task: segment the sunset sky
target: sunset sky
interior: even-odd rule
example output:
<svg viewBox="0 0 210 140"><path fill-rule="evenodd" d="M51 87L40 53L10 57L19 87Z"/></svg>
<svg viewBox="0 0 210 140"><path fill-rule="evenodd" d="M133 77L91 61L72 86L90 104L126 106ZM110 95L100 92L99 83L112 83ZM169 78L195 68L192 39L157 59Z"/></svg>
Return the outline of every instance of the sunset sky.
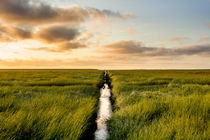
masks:
<svg viewBox="0 0 210 140"><path fill-rule="evenodd" d="M0 0L0 68L86 68L109 69L210 69L210 0Z"/></svg>

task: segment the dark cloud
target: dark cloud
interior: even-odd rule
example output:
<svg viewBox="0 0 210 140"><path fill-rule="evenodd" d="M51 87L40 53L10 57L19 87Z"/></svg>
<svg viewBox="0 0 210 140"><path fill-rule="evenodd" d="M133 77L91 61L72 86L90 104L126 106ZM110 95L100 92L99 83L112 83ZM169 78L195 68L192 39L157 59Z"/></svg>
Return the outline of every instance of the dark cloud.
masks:
<svg viewBox="0 0 210 140"><path fill-rule="evenodd" d="M65 42L59 45L59 51L66 51L74 49L83 48L87 47L86 46L86 45L78 43L79 42Z"/></svg>
<svg viewBox="0 0 210 140"><path fill-rule="evenodd" d="M1 26L0 24L0 34L4 35L4 37L9 37L14 39L12 40L17 40L32 39L39 40L46 43L50 44L51 43L59 43L73 40L80 35L79 31L75 28L71 28L64 25L62 26L51 26L43 28L40 28L38 32L34 32L33 30L30 30L18 27L6 26Z"/></svg>
<svg viewBox="0 0 210 140"><path fill-rule="evenodd" d="M65 26L51 26L53 27L44 28L39 31L36 35L36 39L37 38L45 42L50 43L61 42L74 40L74 39L81 34L79 33L78 29L74 28L70 28Z"/></svg>
<svg viewBox="0 0 210 140"><path fill-rule="evenodd" d="M12 35L18 38L19 39L25 39L32 38L32 31L24 29L18 28L12 28Z"/></svg>
<svg viewBox="0 0 210 140"><path fill-rule="evenodd" d="M65 42L60 44L59 45L58 43L56 47L47 47L33 48L29 48L29 50L38 51L53 52L59 53L61 52L65 52L80 48L85 48L86 46L86 45L78 43L79 42L73 42L75 43L69 42Z"/></svg>
<svg viewBox="0 0 210 140"><path fill-rule="evenodd" d="M169 48L151 47L146 47L142 44L140 42L132 41L120 41L107 45L103 46L103 49L109 53L114 54L120 54L131 55L150 56L170 56L187 55L201 55L210 56L210 44L202 45L198 45L183 47Z"/></svg>
<svg viewBox="0 0 210 140"><path fill-rule="evenodd" d="M153 48L144 47L143 44L139 43L141 42L131 41L119 41L108 45L105 45L104 48L108 49L113 52L116 52L124 54L140 53L146 52L144 51L150 51L155 49Z"/></svg>
<svg viewBox="0 0 210 140"><path fill-rule="evenodd" d="M29 48L29 50L39 51L54 52L64 52L74 50L72 49L84 48L87 46L78 42L76 42L77 37L80 36L79 30L75 28L71 28L64 26L53 26L51 27L45 28L40 30L39 32L34 35L34 39L40 40L44 42L49 44L53 44L54 47L47 47L33 48Z"/></svg>
<svg viewBox="0 0 210 140"><path fill-rule="evenodd" d="M54 8L48 5L46 5L42 3L33 3L33 1L27 0L0 0L0 15L3 20L15 22L20 23L27 23L27 24L31 23L35 24L60 22L64 22L77 23L85 20L86 17L88 17L88 12L85 10L81 8L74 6L76 7L62 8Z"/></svg>
<svg viewBox="0 0 210 140"><path fill-rule="evenodd" d="M77 6L74 6L66 8L58 8L47 5L40 2L36 2L32 0L0 0L0 17L2 20L11 22L16 23L33 24L37 24L39 25L45 23L78 23L83 22L90 17L102 17L109 16L114 17L127 18L134 17L132 13L126 13L122 14L117 12L113 12L109 10L100 11L100 10L93 8L86 8L88 9L81 8Z"/></svg>
<svg viewBox="0 0 210 140"><path fill-rule="evenodd" d="M33 48L29 50L31 50L52 52L62 52L69 51L74 49L83 48L87 46L82 44L81 45L82 41L83 43L89 39L91 37L87 36L81 39L79 44L77 38L78 37L80 36L79 30L75 28L71 28L64 25L62 26L52 26L38 29L40 30L36 32L31 31L33 30L28 30L16 27L5 26L1 26L0 24L0 41L5 42L9 42L14 41L18 39L19 40L30 39L39 40L42 42L56 46L57 47L47 47ZM76 41L77 39L77 43Z"/></svg>
<svg viewBox="0 0 210 140"><path fill-rule="evenodd" d="M173 50L175 55L205 55L210 56L210 44L207 44L203 45L198 45L190 46L179 48L171 49Z"/></svg>

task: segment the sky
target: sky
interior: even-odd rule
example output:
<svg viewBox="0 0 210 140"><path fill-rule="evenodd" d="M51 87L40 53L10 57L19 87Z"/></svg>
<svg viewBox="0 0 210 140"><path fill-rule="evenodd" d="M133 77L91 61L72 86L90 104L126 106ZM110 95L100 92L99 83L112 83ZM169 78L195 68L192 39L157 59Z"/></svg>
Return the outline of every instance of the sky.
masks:
<svg viewBox="0 0 210 140"><path fill-rule="evenodd" d="M49 0L0 0L0 68L45 68L102 69L210 69L210 0Z"/></svg>

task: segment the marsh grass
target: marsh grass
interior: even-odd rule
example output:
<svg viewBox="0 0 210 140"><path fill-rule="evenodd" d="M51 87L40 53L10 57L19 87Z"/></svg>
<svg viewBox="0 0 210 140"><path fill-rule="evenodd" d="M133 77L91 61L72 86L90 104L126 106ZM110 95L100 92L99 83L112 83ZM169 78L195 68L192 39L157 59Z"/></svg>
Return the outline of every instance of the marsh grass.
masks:
<svg viewBox="0 0 210 140"><path fill-rule="evenodd" d="M111 140L122 140L126 139L133 140L149 139L156 140L183 139L210 139L210 77L210 71L206 70L178 71L159 71L109 71L109 75L111 76L113 88L112 92L115 99L114 112L113 116L109 122L108 120L108 128Z"/></svg>
<svg viewBox="0 0 210 140"><path fill-rule="evenodd" d="M5 140L41 139L80 139L93 137L92 135L87 133L93 131L94 120L97 109L98 88L97 86L100 81L100 76L102 72L94 70L1 70L0 73L0 139Z"/></svg>

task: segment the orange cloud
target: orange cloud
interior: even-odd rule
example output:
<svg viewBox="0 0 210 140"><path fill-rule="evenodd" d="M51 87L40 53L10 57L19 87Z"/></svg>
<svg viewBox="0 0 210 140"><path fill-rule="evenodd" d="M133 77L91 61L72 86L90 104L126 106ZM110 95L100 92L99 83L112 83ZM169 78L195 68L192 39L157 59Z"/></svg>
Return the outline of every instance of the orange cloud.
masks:
<svg viewBox="0 0 210 140"><path fill-rule="evenodd" d="M78 43L79 42L74 43L70 42L63 42L65 43L57 44L57 46L53 47L46 47L32 48L28 48L28 50L39 51L51 52L55 52L57 53L69 51L80 48L85 48L86 46L86 45Z"/></svg>
<svg viewBox="0 0 210 140"><path fill-rule="evenodd" d="M130 27L129 26L126 30L126 32L130 35L134 34L133 33L133 29Z"/></svg>
<svg viewBox="0 0 210 140"><path fill-rule="evenodd" d="M185 43L186 42L192 40L190 38L186 37L174 37L170 39L169 40L173 42L177 42L181 44Z"/></svg>
<svg viewBox="0 0 210 140"><path fill-rule="evenodd" d="M4 41L5 37L8 42L18 39L20 39L20 40L32 38L32 31L24 29L18 27L8 26L4 26L0 25L0 36L3 36L3 38L0 38L0 41Z"/></svg>
<svg viewBox="0 0 210 140"><path fill-rule="evenodd" d="M194 56L190 57L195 59L195 61L190 60L192 59L187 59L182 57L182 59L173 58L169 59L165 57L146 57L148 58L142 57L121 57L115 58L117 57L108 57L107 59L103 57L88 57L84 59L53 59L49 60L45 59L30 59L26 60L20 59L16 59L4 60L0 59L0 68L83 68L87 69L89 68L93 69L94 68L99 69L97 68L104 69L152 69L150 68L155 69L154 68L158 69L162 68L173 69L194 68L192 69L199 68L209 68L209 63L207 63L209 59L210 58L203 58L196 56Z"/></svg>
<svg viewBox="0 0 210 140"><path fill-rule="evenodd" d="M28 60L18 59L4 60L0 59L0 68L8 68L6 67L13 68L59 68L57 67L64 68L96 68L101 67L105 64L109 64L111 62L107 62L101 63L101 60L93 59L88 58L87 60L73 59L67 59L63 60L59 59L48 60L40 59L30 59Z"/></svg>
<svg viewBox="0 0 210 140"><path fill-rule="evenodd" d="M11 42L13 40L11 38L6 35L2 33L0 33L0 42Z"/></svg>
<svg viewBox="0 0 210 140"><path fill-rule="evenodd" d="M208 22L205 23L207 28L210 28L210 22L206 21Z"/></svg>
<svg viewBox="0 0 210 140"><path fill-rule="evenodd" d="M210 41L210 37L202 37L202 39L201 37L199 41L201 42L206 41Z"/></svg>

